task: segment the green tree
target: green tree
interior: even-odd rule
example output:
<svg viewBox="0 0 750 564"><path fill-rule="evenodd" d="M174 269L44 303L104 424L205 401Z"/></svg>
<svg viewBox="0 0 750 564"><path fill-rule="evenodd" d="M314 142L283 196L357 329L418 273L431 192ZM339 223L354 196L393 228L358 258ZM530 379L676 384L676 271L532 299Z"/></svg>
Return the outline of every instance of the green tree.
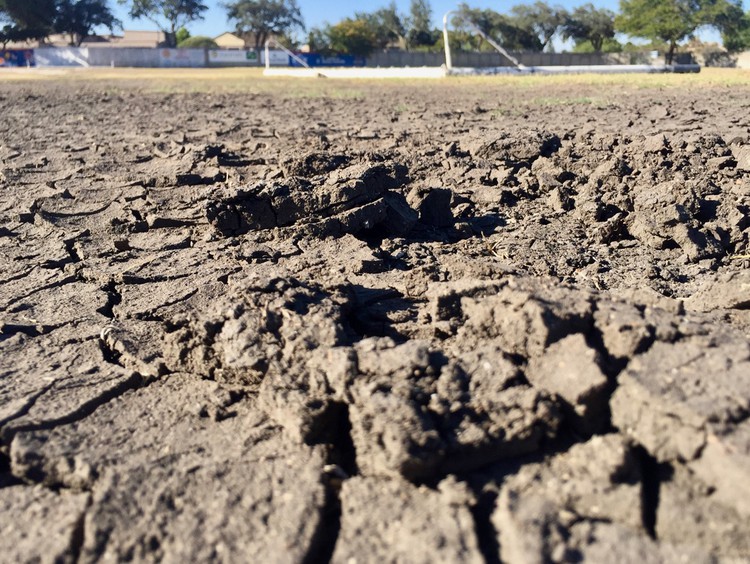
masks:
<svg viewBox="0 0 750 564"><path fill-rule="evenodd" d="M252 33L255 38L255 49L258 50L264 46L268 38L272 35L282 36L287 35L296 30L304 30L304 23L301 12L296 0L236 0L235 2L224 4L228 19L235 22L236 31L241 35Z"/></svg>
<svg viewBox="0 0 750 564"><path fill-rule="evenodd" d="M729 25L725 25L722 34L722 41L726 49L731 52L737 52L750 49L750 12L747 12L733 22Z"/></svg>
<svg viewBox="0 0 750 564"><path fill-rule="evenodd" d="M588 43L594 52L602 52L605 42L613 40L615 33L615 13L606 9L598 9L593 4L589 3L577 8L570 14L562 29L562 35L564 39L572 39L577 46Z"/></svg>
<svg viewBox="0 0 750 564"><path fill-rule="evenodd" d="M410 13L408 21L409 27L407 37L409 46L414 47L431 46L435 44L437 38L431 24L432 16L432 9L428 0L411 0L410 7Z"/></svg>
<svg viewBox="0 0 750 564"><path fill-rule="evenodd" d="M562 7L549 5L545 2L539 0L530 5L524 4L516 5L510 10L516 27L534 34L538 37L542 51L551 45L552 38L561 30L568 18L567 12Z"/></svg>
<svg viewBox="0 0 750 564"><path fill-rule="evenodd" d="M331 26L325 27L327 28L315 27L311 28L307 36L307 44L311 52L327 54L331 51L330 44L330 40L328 34L328 30Z"/></svg>
<svg viewBox="0 0 750 564"><path fill-rule="evenodd" d="M742 15L741 0L620 0L620 15L615 18L615 29L632 36L649 39L655 42L662 41L667 45L666 62L672 64L677 47L680 42L693 36L698 27L709 26L723 31L733 29L733 23Z"/></svg>
<svg viewBox="0 0 750 564"><path fill-rule="evenodd" d="M497 41L506 49L521 51L533 51L537 52L543 50L543 45L538 36L532 30L519 26L517 20L490 9L483 10L472 8L465 4L459 6L458 14L454 17L453 24L458 32L473 33L476 28ZM494 49L479 38L478 43L479 47L472 50L481 50L490 51Z"/></svg>
<svg viewBox="0 0 750 564"><path fill-rule="evenodd" d="M165 33L167 45L174 48L177 44L176 35L177 30L185 26L190 22L203 19L203 13L209 8L199 0L117 0L121 5L129 5L129 16L135 19L147 19L154 23L161 31Z"/></svg>
<svg viewBox="0 0 750 564"><path fill-rule="evenodd" d="M57 33L69 35L71 45L78 46L91 34L94 28L104 25L112 31L117 27L121 27L121 22L115 18L105 0L58 0L57 9L53 26L53 30Z"/></svg>
<svg viewBox="0 0 750 564"><path fill-rule="evenodd" d="M35 39L43 41L53 30L57 8L54 0L0 0L0 12L2 12L4 21L9 23L3 28L3 32L9 41L23 41Z"/></svg>
<svg viewBox="0 0 750 564"><path fill-rule="evenodd" d="M176 31L175 36L176 41L178 46L187 39L191 37L191 35L188 29L183 26Z"/></svg>
<svg viewBox="0 0 750 564"><path fill-rule="evenodd" d="M377 49L377 38L367 21L356 19L347 18L328 28L327 33L329 40L330 49L335 52L360 56L367 56Z"/></svg>
<svg viewBox="0 0 750 564"><path fill-rule="evenodd" d="M398 13L397 7L395 2L391 2L388 7L381 8L372 13L356 12L354 19L366 22L373 32L376 39L376 48L383 49L391 44L396 43L403 49L406 45L406 30L403 16Z"/></svg>
<svg viewBox="0 0 750 564"><path fill-rule="evenodd" d="M218 45L216 43L212 38L205 36L190 36L179 42L177 46L181 48L214 49L218 49Z"/></svg>
<svg viewBox="0 0 750 564"><path fill-rule="evenodd" d="M601 44L596 46L589 40L583 40L576 43L575 44L572 50L573 53L618 53L622 52L624 48L622 44L612 37L604 40Z"/></svg>

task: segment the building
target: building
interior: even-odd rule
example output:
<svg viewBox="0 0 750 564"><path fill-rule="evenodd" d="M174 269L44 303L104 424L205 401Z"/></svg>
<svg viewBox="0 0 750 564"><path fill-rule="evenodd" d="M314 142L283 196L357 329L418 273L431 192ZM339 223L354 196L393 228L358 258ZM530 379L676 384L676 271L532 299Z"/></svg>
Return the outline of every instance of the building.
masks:
<svg viewBox="0 0 750 564"><path fill-rule="evenodd" d="M165 43L165 34L160 31L123 30L122 35L93 35L88 37L82 42L81 47L93 48L98 47L141 48L151 48L162 47ZM31 49L49 47L68 47L70 43L70 36L62 34L55 34L50 36L42 43L36 41L25 43L13 43L8 45L6 49Z"/></svg>
<svg viewBox="0 0 750 564"><path fill-rule="evenodd" d="M222 49L246 49L245 40L236 34L229 32L225 32L213 38L214 42Z"/></svg>
<svg viewBox="0 0 750 564"><path fill-rule="evenodd" d="M251 32L240 34L229 32L225 32L213 38L213 39L221 49L255 49L256 41L256 34ZM278 39L278 35L272 34L268 37L271 39Z"/></svg>

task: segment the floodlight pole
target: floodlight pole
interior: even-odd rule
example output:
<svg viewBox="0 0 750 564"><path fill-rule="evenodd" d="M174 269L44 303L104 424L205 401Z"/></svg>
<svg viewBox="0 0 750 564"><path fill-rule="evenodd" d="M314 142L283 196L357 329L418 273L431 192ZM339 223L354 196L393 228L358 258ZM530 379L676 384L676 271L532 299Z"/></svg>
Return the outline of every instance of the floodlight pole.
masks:
<svg viewBox="0 0 750 564"><path fill-rule="evenodd" d="M456 12L454 11L449 11L444 14L443 19L443 34L444 38L445 60L446 70L449 71L452 69L452 60L449 42L448 23L449 17Z"/></svg>

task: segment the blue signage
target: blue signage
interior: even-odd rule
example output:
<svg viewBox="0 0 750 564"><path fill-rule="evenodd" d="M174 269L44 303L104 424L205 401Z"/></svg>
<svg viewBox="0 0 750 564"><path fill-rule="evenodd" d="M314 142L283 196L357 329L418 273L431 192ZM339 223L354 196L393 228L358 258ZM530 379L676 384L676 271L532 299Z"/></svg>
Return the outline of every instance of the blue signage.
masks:
<svg viewBox="0 0 750 564"><path fill-rule="evenodd" d="M298 57L303 60L311 67L364 67L367 60L363 57L358 57L351 55L324 55L316 53L297 53ZM302 66L299 62L290 57L291 66L298 67Z"/></svg>
<svg viewBox="0 0 750 564"><path fill-rule="evenodd" d="M34 54L33 49L22 50L18 49L14 49L12 50L0 50L0 67L20 67L35 66Z"/></svg>

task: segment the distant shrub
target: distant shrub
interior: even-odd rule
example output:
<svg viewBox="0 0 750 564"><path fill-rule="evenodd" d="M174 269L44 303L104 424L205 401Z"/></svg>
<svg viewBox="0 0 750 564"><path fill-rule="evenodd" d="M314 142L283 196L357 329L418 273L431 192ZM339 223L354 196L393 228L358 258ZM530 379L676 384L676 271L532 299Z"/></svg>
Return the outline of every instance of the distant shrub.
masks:
<svg viewBox="0 0 750 564"><path fill-rule="evenodd" d="M194 36L186 39L178 43L178 48L195 48L216 49L219 47L216 43L212 38L204 36Z"/></svg>

